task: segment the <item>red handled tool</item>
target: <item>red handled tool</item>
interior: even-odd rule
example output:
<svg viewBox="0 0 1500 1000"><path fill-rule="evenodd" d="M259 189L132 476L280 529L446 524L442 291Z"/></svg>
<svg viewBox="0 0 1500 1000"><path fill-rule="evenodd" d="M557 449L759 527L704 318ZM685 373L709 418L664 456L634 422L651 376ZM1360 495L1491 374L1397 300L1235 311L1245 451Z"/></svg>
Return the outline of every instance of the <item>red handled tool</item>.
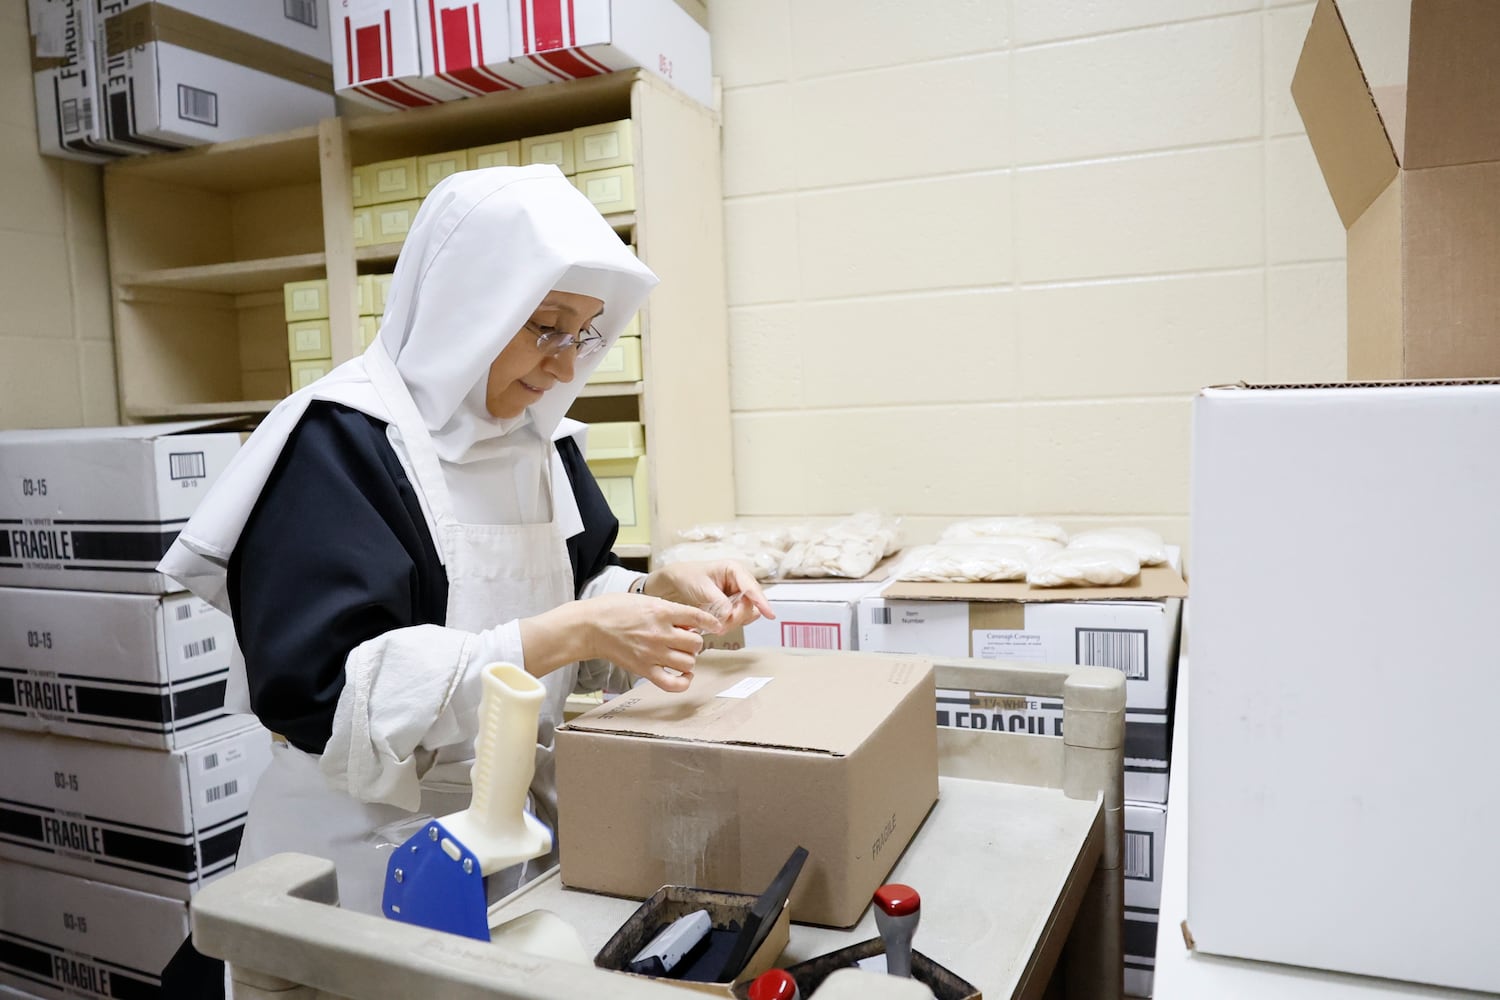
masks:
<svg viewBox="0 0 1500 1000"><path fill-rule="evenodd" d="M910 978L913 936L920 918L920 896L912 887L903 884L891 883L879 887L874 896L876 924L885 946L887 971L892 975Z"/></svg>
<svg viewBox="0 0 1500 1000"><path fill-rule="evenodd" d="M801 1000L795 979L783 969L772 969L763 973L752 982L748 992L749 1000Z"/></svg>

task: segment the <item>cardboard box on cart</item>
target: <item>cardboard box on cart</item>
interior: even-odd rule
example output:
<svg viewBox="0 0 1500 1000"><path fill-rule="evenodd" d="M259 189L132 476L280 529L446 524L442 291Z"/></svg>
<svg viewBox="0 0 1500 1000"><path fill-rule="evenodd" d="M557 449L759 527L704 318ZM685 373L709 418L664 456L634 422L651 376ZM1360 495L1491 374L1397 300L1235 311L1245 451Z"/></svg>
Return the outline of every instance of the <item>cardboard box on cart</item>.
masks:
<svg viewBox="0 0 1500 1000"><path fill-rule="evenodd" d="M937 798L937 740L931 717L934 693L931 659L762 650L704 652L690 690L680 695L640 686L567 723L556 733L561 878L569 886L642 899L668 883L733 892L761 892L797 845L810 853L791 900L792 920L842 927L856 923Z"/></svg>
<svg viewBox="0 0 1500 1000"><path fill-rule="evenodd" d="M1348 376L1360 380L1500 376L1500 283L1494 280L1500 261L1500 89L1493 74L1500 63L1500 6L1488 0L1451 0L1411 3L1405 78L1397 67L1387 72L1371 57L1362 64L1335 0L1319 0L1292 83L1292 93L1338 213L1348 231Z"/></svg>
<svg viewBox="0 0 1500 1000"><path fill-rule="evenodd" d="M1188 590L1177 570L1166 566L1145 568L1137 581L1119 587L1038 589L1019 583L943 584L894 581L859 602L860 651L1096 665L1121 670L1127 677L1126 798L1156 802L1166 801L1171 696L1182 600ZM999 729L1062 736L1062 701L990 692L938 691L938 724L966 728Z"/></svg>

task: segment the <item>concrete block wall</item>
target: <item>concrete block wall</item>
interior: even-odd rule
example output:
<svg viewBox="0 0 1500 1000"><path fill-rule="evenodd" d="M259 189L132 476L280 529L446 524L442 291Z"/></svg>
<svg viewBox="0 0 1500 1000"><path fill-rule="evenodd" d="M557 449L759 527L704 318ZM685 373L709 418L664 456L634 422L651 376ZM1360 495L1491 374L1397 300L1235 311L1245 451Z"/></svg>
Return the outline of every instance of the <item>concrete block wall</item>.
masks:
<svg viewBox="0 0 1500 1000"><path fill-rule="evenodd" d="M714 0L709 5L716 72L723 78L725 205L738 512L744 517L841 513L874 505L905 515L918 540L956 516L1017 512L1054 516L1075 526L1112 520L1149 525L1186 542L1190 398L1214 382L1339 379L1345 374L1344 236L1288 91L1313 4L1249 0L974 0L936 4L827 0Z"/></svg>
<svg viewBox="0 0 1500 1000"><path fill-rule="evenodd" d="M38 155L25 0L0 0L0 428L48 427L119 423L100 167L45 158Z"/></svg>

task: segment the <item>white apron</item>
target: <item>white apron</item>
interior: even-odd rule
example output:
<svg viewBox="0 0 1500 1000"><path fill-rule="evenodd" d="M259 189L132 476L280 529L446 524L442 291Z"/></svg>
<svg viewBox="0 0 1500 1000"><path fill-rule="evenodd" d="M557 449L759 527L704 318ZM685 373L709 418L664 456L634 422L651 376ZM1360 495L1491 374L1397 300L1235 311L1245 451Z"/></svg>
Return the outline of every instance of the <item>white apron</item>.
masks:
<svg viewBox="0 0 1500 1000"><path fill-rule="evenodd" d="M336 864L341 905L352 910L379 914L386 864L390 851L404 836L419 831L423 817L438 817L467 807L471 796L470 773L474 752L473 742L441 748L423 779L420 811L412 815L392 805L362 803L328 785L316 757L279 740L273 744L272 761L254 791L237 865L243 866L276 853L294 851L329 858ZM514 525L480 525L457 523L432 440L391 360L380 350L365 354L369 377L387 406L408 453L412 473L438 531L434 541L443 557L448 579L446 627L477 633L506 621L546 612L575 598L572 569L554 504L550 523ZM486 884L492 901L555 864L557 818L553 753L554 731L563 720L564 704L576 681L576 663L542 677L547 694L540 711L530 809L555 832L552 855L491 875Z"/></svg>

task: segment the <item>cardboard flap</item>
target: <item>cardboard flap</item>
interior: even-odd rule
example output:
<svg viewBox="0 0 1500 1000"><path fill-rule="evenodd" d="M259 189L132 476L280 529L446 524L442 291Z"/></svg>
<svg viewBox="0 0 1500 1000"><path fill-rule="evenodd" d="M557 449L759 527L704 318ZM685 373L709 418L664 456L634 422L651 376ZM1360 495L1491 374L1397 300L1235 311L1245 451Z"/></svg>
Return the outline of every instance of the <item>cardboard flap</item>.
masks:
<svg viewBox="0 0 1500 1000"><path fill-rule="evenodd" d="M1408 107L1404 166L1418 168L1500 160L1500 5L1491 0L1419 0L1412 5L1407 98Z"/></svg>
<svg viewBox="0 0 1500 1000"><path fill-rule="evenodd" d="M1292 80L1292 92L1322 172L1343 223L1347 229L1380 194L1398 172L1397 157L1334 0L1319 0Z"/></svg>
<svg viewBox="0 0 1500 1000"><path fill-rule="evenodd" d="M1188 586L1179 574L1167 566L1145 567L1135 581L1123 585L1108 587L1033 588L1024 582L1000 583L927 583L895 581L883 591L882 596L888 599L975 601L995 601L1029 603L1049 603L1112 600L1120 601L1161 599L1187 597Z"/></svg>
<svg viewBox="0 0 1500 1000"><path fill-rule="evenodd" d="M800 654L779 648L733 651L707 651L700 656L691 689L678 695L644 684L567 723L562 729L689 741L745 745L837 755L850 755L900 704L907 695L930 676L932 665L929 659L855 654Z"/></svg>

